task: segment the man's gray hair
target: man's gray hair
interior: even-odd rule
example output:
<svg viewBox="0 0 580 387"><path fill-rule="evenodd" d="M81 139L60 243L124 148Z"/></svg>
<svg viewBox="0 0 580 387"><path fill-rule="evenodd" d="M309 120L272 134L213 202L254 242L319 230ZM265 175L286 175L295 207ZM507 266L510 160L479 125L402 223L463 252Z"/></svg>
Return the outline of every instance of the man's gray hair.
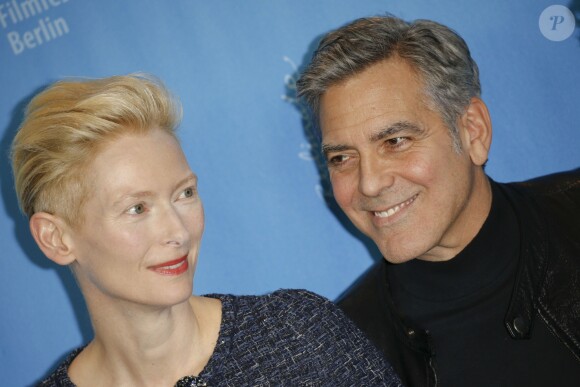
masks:
<svg viewBox="0 0 580 387"><path fill-rule="evenodd" d="M321 40L311 61L297 82L298 95L306 101L316 116L319 112L320 99L329 87L339 83L381 61L397 56L407 61L421 77L425 88L426 102L431 109L439 113L450 130L456 149L460 150L461 146L456 121L462 115L469 104L472 97L479 97L481 93L478 68L471 56L467 44L457 33L445 26L429 20L417 20L411 23L392 16L379 16L375 17L362 18L329 33Z"/></svg>

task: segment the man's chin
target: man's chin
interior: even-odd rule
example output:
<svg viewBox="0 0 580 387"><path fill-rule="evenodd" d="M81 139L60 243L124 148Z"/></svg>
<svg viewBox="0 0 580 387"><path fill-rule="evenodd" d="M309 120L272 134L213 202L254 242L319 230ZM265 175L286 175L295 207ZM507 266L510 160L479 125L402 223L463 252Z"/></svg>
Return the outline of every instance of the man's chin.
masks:
<svg viewBox="0 0 580 387"><path fill-rule="evenodd" d="M415 259L415 257L402 256L396 255L392 255L383 254L383 258L388 262L394 264L401 264L409 261Z"/></svg>

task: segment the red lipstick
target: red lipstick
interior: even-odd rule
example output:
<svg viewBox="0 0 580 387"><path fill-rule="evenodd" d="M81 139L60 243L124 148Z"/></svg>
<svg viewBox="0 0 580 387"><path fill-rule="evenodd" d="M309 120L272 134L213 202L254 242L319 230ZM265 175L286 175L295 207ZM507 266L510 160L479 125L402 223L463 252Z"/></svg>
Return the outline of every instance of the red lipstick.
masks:
<svg viewBox="0 0 580 387"><path fill-rule="evenodd" d="M148 267L151 270L159 274L166 275L174 276L182 274L188 270L188 266L187 255L180 258L170 261L165 262L160 264Z"/></svg>

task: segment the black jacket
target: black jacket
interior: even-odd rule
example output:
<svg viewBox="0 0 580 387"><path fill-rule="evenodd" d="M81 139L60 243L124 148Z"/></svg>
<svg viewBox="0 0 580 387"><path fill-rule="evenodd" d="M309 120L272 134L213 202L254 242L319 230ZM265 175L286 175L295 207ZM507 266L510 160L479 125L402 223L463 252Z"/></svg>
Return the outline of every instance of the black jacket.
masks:
<svg viewBox="0 0 580 387"><path fill-rule="evenodd" d="M511 302L505 314L504 324L513 340L528 339L534 335L533 324L544 324L570 350L570 354L580 362L580 168L572 171L551 175L520 183L499 184L515 211L521 232L520 257ZM347 314L385 354L405 384L412 386L437 386L437 374L429 335L425 332L405 325L397 313L390 293L386 272L386 262L382 260L374 265L349 289L340 297L338 304Z"/></svg>

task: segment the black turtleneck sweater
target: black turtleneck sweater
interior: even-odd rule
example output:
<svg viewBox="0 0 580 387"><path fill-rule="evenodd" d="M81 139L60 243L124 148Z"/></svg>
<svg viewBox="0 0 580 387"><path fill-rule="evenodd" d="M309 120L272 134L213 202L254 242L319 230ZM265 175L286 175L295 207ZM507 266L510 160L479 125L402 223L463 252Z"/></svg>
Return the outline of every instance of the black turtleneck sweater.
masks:
<svg viewBox="0 0 580 387"><path fill-rule="evenodd" d="M537 316L531 340L515 340L511 338L504 324L504 318L509 304L514 283L519 255L519 227L515 213L499 187L492 182L492 204L490 213L477 236L453 259L443 262L429 262L416 259L400 265L388 265L387 273L394 300L404 321L411 326L426 330L431 334L440 386L464 386L467 379L470 386L556 386L579 385L580 381L571 379L578 371L578 365L567 349L554 337ZM561 369L561 373L554 375L554 369ZM553 370L549 375L545 370Z"/></svg>

